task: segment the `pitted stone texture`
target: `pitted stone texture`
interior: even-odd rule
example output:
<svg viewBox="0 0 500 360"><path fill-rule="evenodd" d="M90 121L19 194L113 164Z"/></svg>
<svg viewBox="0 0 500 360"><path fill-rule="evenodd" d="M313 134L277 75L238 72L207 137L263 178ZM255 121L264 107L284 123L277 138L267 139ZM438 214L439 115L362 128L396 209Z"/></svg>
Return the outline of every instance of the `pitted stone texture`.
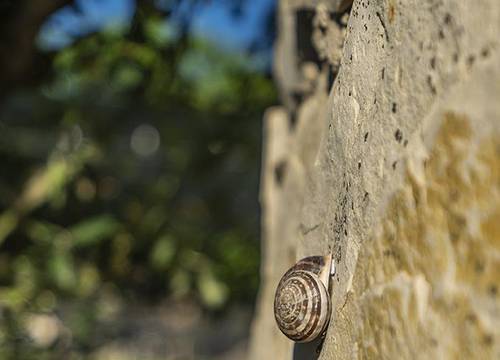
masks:
<svg viewBox="0 0 500 360"><path fill-rule="evenodd" d="M319 359L386 358L421 359L498 358L500 319L499 221L500 95L500 2L493 0L469 1L435 0L383 1L355 0L350 15L338 73L327 101L323 91L317 91L300 104L296 113L296 127L281 126L283 133L268 134L270 141L282 141L286 166L284 188L267 188L276 168L264 168L263 221L270 226L264 233L265 258L262 267L264 277L251 346L251 359L306 359L308 354L280 337L272 322L273 288L286 268L296 259L333 250L337 269L332 288L332 317Z"/></svg>
<svg viewBox="0 0 500 360"><path fill-rule="evenodd" d="M323 358L350 359L358 358L439 359L498 359L500 355L500 247L500 128L488 135L481 135L473 130L468 116L445 112L443 122L432 150L419 165L419 169L414 168L415 164L407 166L405 182L393 196L373 236L361 247L352 284L344 304L338 309L336 325L331 328L337 332L326 342Z"/></svg>

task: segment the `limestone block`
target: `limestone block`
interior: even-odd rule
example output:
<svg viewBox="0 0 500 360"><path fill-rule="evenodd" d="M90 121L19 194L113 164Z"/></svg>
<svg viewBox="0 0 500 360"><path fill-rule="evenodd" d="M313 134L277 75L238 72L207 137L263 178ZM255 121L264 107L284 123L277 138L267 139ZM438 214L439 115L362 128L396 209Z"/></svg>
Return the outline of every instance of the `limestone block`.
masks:
<svg viewBox="0 0 500 360"><path fill-rule="evenodd" d="M295 107L269 110L266 120L261 199L263 207L263 245L262 280L249 355L251 359L415 359L500 359L500 149L500 2L493 0L468 1L450 0L355 0L349 12L338 69L326 69L318 63L319 74L312 91L305 92ZM275 326L272 310L274 290L281 275L300 257L333 251L337 269L332 288L333 312L324 342L316 355L316 346L295 345L284 337ZM292 93L295 85L285 81L280 85L284 94ZM317 52L334 51L335 41L331 41ZM281 0L280 14L295 11ZM314 11L322 11L320 2L309 1ZM278 53L288 46L282 33ZM311 18L313 30L318 23L316 15ZM276 68L283 66L278 55Z"/></svg>

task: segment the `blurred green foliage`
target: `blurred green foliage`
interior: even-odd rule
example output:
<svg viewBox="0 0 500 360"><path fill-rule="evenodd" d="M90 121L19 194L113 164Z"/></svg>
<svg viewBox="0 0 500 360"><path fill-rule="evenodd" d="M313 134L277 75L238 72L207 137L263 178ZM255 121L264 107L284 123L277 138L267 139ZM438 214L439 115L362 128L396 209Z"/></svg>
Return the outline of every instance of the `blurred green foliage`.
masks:
<svg viewBox="0 0 500 360"><path fill-rule="evenodd" d="M0 113L0 159L2 163L0 184L0 358L69 358L62 340L50 345L48 353L37 350L25 327L32 313L58 313L65 321L64 326L71 334L72 345L80 354L100 344L94 326L114 312L119 303L193 299L207 310L220 311L233 302L252 304L257 289L259 252L257 191L260 156L261 118L264 109L277 100L270 78L253 68L244 56L223 52L204 40L175 36L165 18L151 12L139 14L130 28L111 29L87 36L53 56L53 77L38 87L12 93L6 98Z"/></svg>

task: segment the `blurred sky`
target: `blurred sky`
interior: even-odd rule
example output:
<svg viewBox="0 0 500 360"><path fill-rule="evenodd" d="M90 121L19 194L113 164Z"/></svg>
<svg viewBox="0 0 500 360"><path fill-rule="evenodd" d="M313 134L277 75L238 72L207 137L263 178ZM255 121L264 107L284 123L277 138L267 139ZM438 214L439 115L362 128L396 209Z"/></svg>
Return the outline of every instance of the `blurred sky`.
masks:
<svg viewBox="0 0 500 360"><path fill-rule="evenodd" d="M236 17L234 12L235 0L207 0L197 7L192 18L192 32L196 35L210 40L225 49L236 51L248 50L256 42L264 42L266 36L265 21L275 5L275 0L243 0L241 10ZM70 44L81 36L109 26L126 26L130 21L133 15L135 7L135 0L76 0L76 6L66 6L51 16L41 29L38 41L41 48L48 50L56 50ZM173 21L180 20L187 15L187 5L190 1L182 1L180 6L174 10ZM157 0L158 5L168 7L171 1L165 0ZM270 45L259 51L271 53Z"/></svg>

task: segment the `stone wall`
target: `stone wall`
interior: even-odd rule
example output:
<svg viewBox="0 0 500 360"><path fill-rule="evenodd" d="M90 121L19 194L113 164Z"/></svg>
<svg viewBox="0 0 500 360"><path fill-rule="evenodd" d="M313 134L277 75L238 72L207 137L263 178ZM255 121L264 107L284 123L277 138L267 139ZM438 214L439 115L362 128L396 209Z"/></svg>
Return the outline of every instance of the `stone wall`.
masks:
<svg viewBox="0 0 500 360"><path fill-rule="evenodd" d="M279 5L280 29L275 68L285 106L269 110L266 117L261 199L263 207L263 244L262 281L250 350L250 359L440 358L445 359L500 358L500 157L500 3L496 0L461 1L457 0L355 0L349 9L344 1L281 0ZM333 311L324 344L295 345L283 336L275 326L273 314L274 291L281 275L300 257L333 251L337 269L332 290Z"/></svg>

